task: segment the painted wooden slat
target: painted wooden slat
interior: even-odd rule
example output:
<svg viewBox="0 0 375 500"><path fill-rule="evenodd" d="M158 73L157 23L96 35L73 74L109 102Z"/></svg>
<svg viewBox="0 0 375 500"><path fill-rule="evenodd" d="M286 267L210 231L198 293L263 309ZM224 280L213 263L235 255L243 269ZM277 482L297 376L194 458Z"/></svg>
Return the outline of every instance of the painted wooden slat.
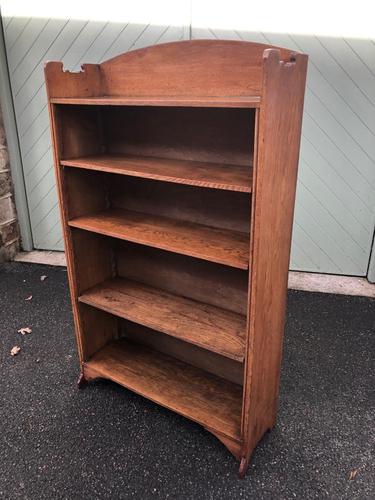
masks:
<svg viewBox="0 0 375 500"><path fill-rule="evenodd" d="M339 177L335 176L335 172L331 170L331 176L327 176L324 168L325 164L327 172L329 169L321 156L314 164L314 168L306 162L306 154L300 162L300 179L304 182L306 187L314 196L316 201L315 206L319 204L327 210L329 214L358 247L358 251L367 253L367 246L362 247L361 243L367 241L368 233L361 217L358 217L357 211L358 205L354 203L350 191L347 195L347 189L345 185L343 186L344 192L344 196L338 196L337 192L342 181ZM315 168L319 159L322 163L322 168ZM368 225L371 225L372 219L371 216L368 220ZM308 142L305 141L305 152L307 149ZM350 203L353 203L353 210L350 209Z"/></svg>
<svg viewBox="0 0 375 500"><path fill-rule="evenodd" d="M366 123L373 131L373 105L363 92L354 82L350 75L348 75L316 37L306 37L299 35L293 35L291 38L297 43L301 50L309 54L310 64L313 63L318 67L320 72L332 87L342 98L357 114L364 123ZM375 77L373 75L372 80L373 82Z"/></svg>
<svg viewBox="0 0 375 500"><path fill-rule="evenodd" d="M358 39L349 39L349 40L345 38L344 41L349 45L351 49L355 54L355 56L361 60L363 64L365 64L373 76L375 74L374 42L373 40L357 38Z"/></svg>
<svg viewBox="0 0 375 500"><path fill-rule="evenodd" d="M120 53L126 51L131 50L133 45L142 34L148 27L147 25L137 24L127 24L129 25L124 25L121 31L110 46L101 56L101 62L108 59L114 57Z"/></svg>
<svg viewBox="0 0 375 500"><path fill-rule="evenodd" d="M351 48L351 44L350 40L347 41L341 38L327 37L317 37L324 48L342 69L348 77L357 87L366 98L370 101L373 106L375 105L375 89L373 85L374 79L374 75L358 56Z"/></svg>
<svg viewBox="0 0 375 500"><path fill-rule="evenodd" d="M201 4L192 0L192 38L220 38L261 42L294 48L308 53L310 57L301 150L301 157L291 261L291 269L346 274L365 275L368 265L375 220L375 43L370 40L250 31L253 20L249 19L249 30L217 29L214 15L211 26L195 27ZM44 19L8 16L4 18L5 38L27 192L34 239L37 248L62 249L61 234L54 182L43 71L43 65L45 60L63 60L66 68L78 70L82 62L95 63L113 57L127 50L188 37L188 18L185 26L161 26L156 23L133 24L107 21L103 13L103 20L95 21L76 19Z"/></svg>
<svg viewBox="0 0 375 500"><path fill-rule="evenodd" d="M5 30L4 34L6 38L7 52L9 53L12 48L24 30L27 26L27 24L32 20L28 17L20 17L16 16L18 17L13 17L11 21ZM7 22L7 18L4 16L3 20L6 25Z"/></svg>
<svg viewBox="0 0 375 500"><path fill-rule="evenodd" d="M10 73L13 74L20 64L24 63L30 49L34 46L49 21L47 18L42 20L34 18L31 18L30 22L28 22L25 28L19 36L14 44L9 51L8 64Z"/></svg>
<svg viewBox="0 0 375 500"><path fill-rule="evenodd" d="M373 191L365 178L361 175L347 156L343 153L338 144L333 141L326 130L322 126L322 116L317 114L310 115L310 111L306 110L304 118L303 132L306 137L313 139L313 143L322 155L336 171L345 182L348 190L353 192L354 202L362 204L366 206L368 211L373 214ZM304 152L302 149L302 159L304 156ZM341 196L340 191L337 195Z"/></svg>
<svg viewBox="0 0 375 500"><path fill-rule="evenodd" d="M366 253L350 235L341 226L338 220L333 217L328 208L322 205L317 198L315 193L309 189L300 181L299 183L297 197L298 208L300 217L306 220L304 227L308 226L313 229L322 246L329 255L332 256L335 262L340 262L343 268L350 270L350 273L358 275L365 272L362 263L366 257ZM324 226L320 223L321 219L325 221ZM310 207L314 207L313 213ZM311 229L311 234L314 234Z"/></svg>
<svg viewBox="0 0 375 500"><path fill-rule="evenodd" d="M30 117L27 108L32 100L38 95L40 95L40 89L43 90L44 99L46 100L46 96L45 92L42 88L44 85L43 62L50 60L60 60L64 59L65 54L86 23L82 21L71 20L63 29L60 33L56 31L57 36L54 42L44 55L42 64L37 65L25 84L15 96L14 101L17 119L29 121ZM25 113L25 117L21 115ZM8 53L8 58L11 56Z"/></svg>
<svg viewBox="0 0 375 500"><path fill-rule="evenodd" d="M51 45L61 31L68 22L67 20L49 20L42 29L34 44L32 44L28 50L24 52L22 60L12 74L12 84L13 92L17 95L21 88L28 80L32 74L36 66L43 64L45 55Z"/></svg>
<svg viewBox="0 0 375 500"><path fill-rule="evenodd" d="M82 63L98 62L128 50L152 44L178 40L187 35L186 26L161 26L150 24L134 24L99 21L70 19L65 19L15 18L5 18L4 22L7 27L5 38L20 144L34 243L37 249L63 250L52 160L48 113L43 69L46 60L62 60L66 68L77 71Z"/></svg>

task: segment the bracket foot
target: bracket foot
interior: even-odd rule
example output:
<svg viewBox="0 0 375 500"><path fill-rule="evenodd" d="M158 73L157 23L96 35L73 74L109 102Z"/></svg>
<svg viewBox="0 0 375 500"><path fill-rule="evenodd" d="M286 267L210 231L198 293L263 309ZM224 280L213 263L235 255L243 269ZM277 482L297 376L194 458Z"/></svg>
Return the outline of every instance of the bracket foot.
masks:
<svg viewBox="0 0 375 500"><path fill-rule="evenodd" d="M244 479L247 469L249 461L249 459L245 457L242 457L240 463L238 474L239 479Z"/></svg>
<svg viewBox="0 0 375 500"><path fill-rule="evenodd" d="M81 389L85 388L88 384L88 382L83 373L81 372L78 379L77 384L79 389Z"/></svg>

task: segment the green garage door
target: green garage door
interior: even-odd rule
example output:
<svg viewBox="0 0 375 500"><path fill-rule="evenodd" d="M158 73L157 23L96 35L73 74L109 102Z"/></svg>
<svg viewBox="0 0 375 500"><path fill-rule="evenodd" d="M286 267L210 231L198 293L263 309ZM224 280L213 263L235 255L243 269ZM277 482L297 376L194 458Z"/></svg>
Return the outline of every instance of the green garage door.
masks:
<svg viewBox="0 0 375 500"><path fill-rule="evenodd" d="M169 2L168 9L175 9L181 19L181 7L185 9L185 22L155 23L144 8L144 22L118 22L102 20L33 17L12 15L12 1L3 2L3 19L7 54L19 136L34 244L37 249L62 250L62 242L53 170L43 74L43 63L47 60L63 60L66 68L78 70L81 62L99 62L125 51L146 45L188 38L221 38L256 41L294 48L310 55L292 249L291 269L316 272L363 276L367 274L374 230L375 210L375 46L373 40L350 37L293 34L283 34L281 25L278 33L255 31L253 17L243 14L240 29L235 29L235 21L225 29L217 27L226 18L232 3L225 8L223 3L203 2L188 0L184 2ZM151 4L159 6L159 18L167 17L165 3L157 0ZM212 3L212 12L202 23L202 10ZM239 2L243 7L247 2Z"/></svg>

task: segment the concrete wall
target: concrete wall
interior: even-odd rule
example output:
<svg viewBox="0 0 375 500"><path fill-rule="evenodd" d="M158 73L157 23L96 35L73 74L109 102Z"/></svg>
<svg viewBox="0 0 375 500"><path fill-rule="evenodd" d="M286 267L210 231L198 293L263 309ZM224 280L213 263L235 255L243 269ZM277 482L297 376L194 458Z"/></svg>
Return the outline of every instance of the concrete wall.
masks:
<svg viewBox="0 0 375 500"><path fill-rule="evenodd" d="M8 152L1 108L0 109L0 262L11 260L18 251L20 243L19 228L17 220L17 215L14 200L13 188L10 169Z"/></svg>

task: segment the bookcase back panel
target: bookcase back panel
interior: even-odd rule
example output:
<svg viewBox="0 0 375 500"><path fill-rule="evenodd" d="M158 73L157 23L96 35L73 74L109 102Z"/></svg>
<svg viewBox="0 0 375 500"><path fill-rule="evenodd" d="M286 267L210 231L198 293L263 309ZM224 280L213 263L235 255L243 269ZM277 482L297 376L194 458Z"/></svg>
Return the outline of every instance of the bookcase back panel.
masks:
<svg viewBox="0 0 375 500"><path fill-rule="evenodd" d="M198 161L218 162L226 164L251 165L253 153L255 111L250 109L212 108L151 107L144 106L112 107L102 107L102 123L107 152L115 154L128 154Z"/></svg>
<svg viewBox="0 0 375 500"><path fill-rule="evenodd" d="M91 106L55 105L57 118L58 130L60 145L60 155L62 159L67 158L73 158L102 153L102 148L101 120L100 109Z"/></svg>
<svg viewBox="0 0 375 500"><path fill-rule="evenodd" d="M120 320L119 325L120 336L129 338L136 342L152 348L155 350L171 356L199 368L242 386L244 373L244 364L219 355L194 345L182 341L138 324L125 320Z"/></svg>
<svg viewBox="0 0 375 500"><path fill-rule="evenodd" d="M115 180L111 186L110 199L112 207L120 208L169 217L175 219L198 223L218 228L239 231L249 234L249 218L251 207L251 196L247 193L240 193L167 183L150 180L122 177Z"/></svg>
<svg viewBox="0 0 375 500"><path fill-rule="evenodd" d="M247 299L248 272L193 258L126 242L118 241L115 246L115 251L117 266L117 275L144 283L153 287L162 289L171 293L192 299L235 312L246 315Z"/></svg>

